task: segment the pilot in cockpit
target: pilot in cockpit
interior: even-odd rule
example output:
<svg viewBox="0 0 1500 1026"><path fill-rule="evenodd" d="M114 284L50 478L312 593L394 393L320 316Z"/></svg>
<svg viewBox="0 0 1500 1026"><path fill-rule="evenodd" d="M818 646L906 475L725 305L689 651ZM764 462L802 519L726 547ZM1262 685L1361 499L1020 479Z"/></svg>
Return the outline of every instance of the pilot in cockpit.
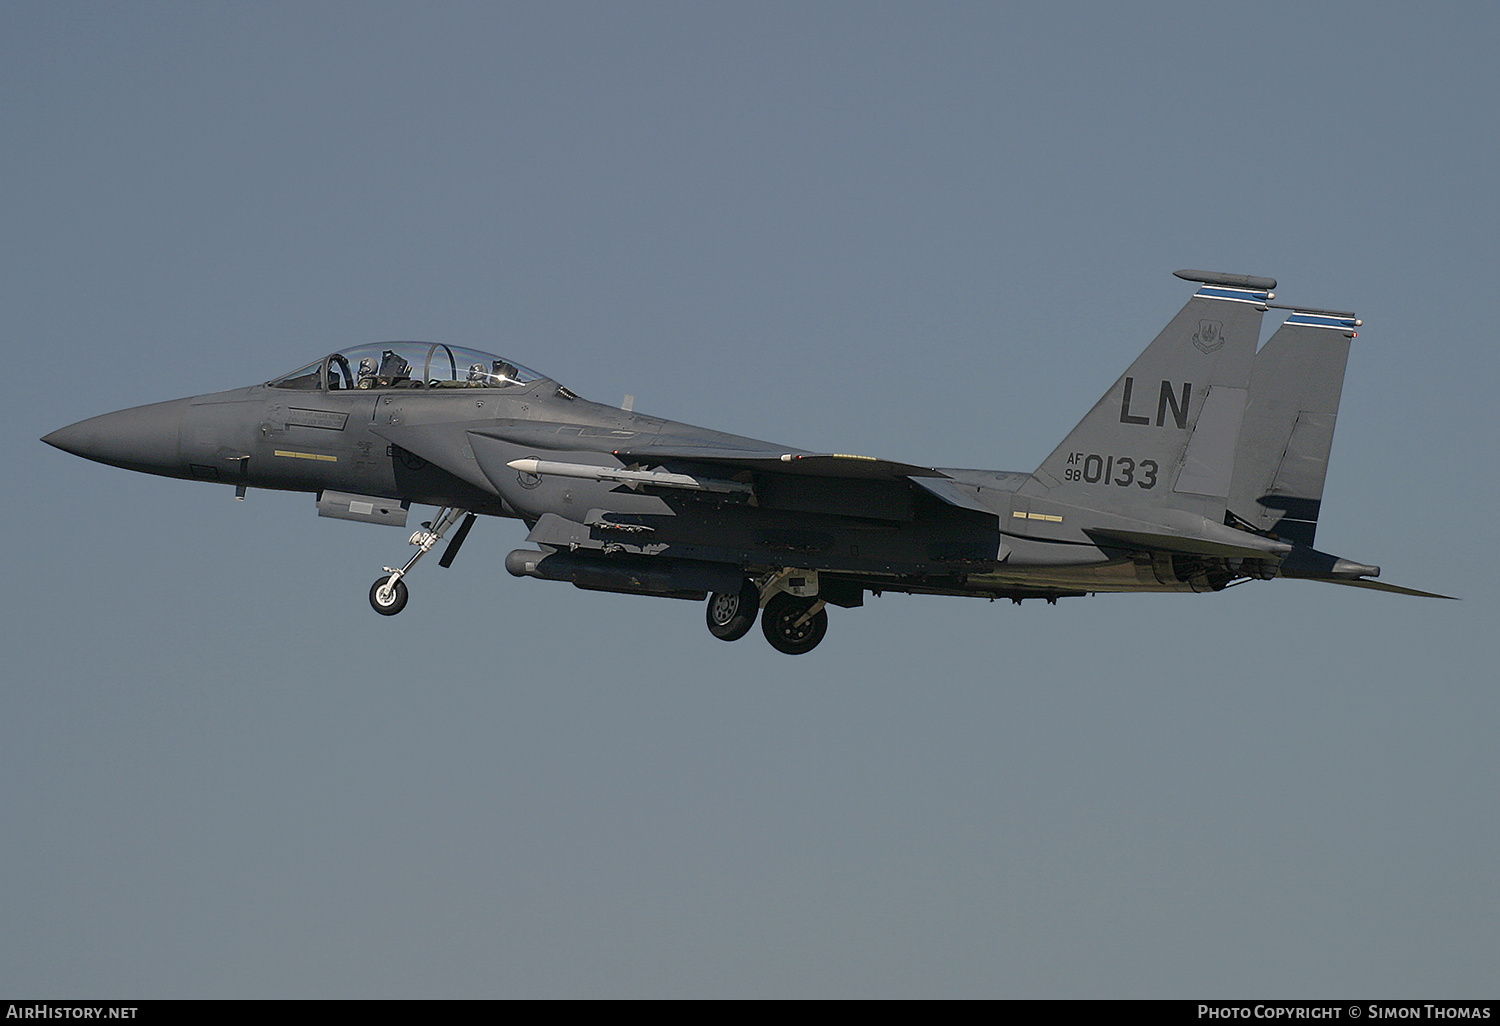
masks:
<svg viewBox="0 0 1500 1026"><path fill-rule="evenodd" d="M369 389L375 387L377 375L377 361L372 357L367 357L360 360L357 381L357 389Z"/></svg>

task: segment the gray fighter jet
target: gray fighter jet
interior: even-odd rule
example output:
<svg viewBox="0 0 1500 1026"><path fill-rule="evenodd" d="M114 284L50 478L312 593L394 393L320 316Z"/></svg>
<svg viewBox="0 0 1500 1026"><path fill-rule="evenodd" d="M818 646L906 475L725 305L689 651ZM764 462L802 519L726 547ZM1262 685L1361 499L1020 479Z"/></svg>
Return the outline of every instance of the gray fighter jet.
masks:
<svg viewBox="0 0 1500 1026"><path fill-rule="evenodd" d="M859 455L818 453L686 425L589 402L547 376L492 354L440 344L392 341L340 350L267 383L106 414L53 432L43 440L65 451L126 469L233 486L315 492L319 515L404 528L411 503L440 507L409 539L418 551L401 567L387 567L368 594L375 611L394 616L408 602L406 575L452 529L440 564L448 566L479 514L521 519L533 547L516 549L505 559L509 573L597 590L705 601L708 629L723 641L742 638L759 618L769 643L784 654L808 653L827 632L827 606L858 607L867 591L1046 600L1105 592L1208 592L1249 580L1296 578L1442 598L1372 580L1380 569L1317 551L1313 544L1349 346L1360 323L1351 313L1274 304L1273 278L1178 270L1198 291L1040 467L1031 473L922 467ZM1263 314L1272 307L1291 314L1257 353Z"/></svg>

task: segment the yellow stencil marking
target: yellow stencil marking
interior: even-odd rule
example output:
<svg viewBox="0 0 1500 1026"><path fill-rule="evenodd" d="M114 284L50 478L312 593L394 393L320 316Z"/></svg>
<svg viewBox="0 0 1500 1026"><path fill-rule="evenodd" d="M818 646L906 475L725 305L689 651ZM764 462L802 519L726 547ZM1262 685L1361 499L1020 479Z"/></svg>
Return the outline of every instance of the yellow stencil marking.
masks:
<svg viewBox="0 0 1500 1026"><path fill-rule="evenodd" d="M337 462L338 457L333 455L280 450L274 450L273 455L279 457L284 457L324 461Z"/></svg>

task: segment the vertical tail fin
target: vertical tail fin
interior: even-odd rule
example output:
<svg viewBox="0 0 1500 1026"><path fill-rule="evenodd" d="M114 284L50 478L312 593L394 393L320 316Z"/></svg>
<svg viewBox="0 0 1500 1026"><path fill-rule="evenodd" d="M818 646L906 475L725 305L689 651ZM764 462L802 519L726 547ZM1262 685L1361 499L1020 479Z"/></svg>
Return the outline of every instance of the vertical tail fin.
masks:
<svg viewBox="0 0 1500 1026"><path fill-rule="evenodd" d="M1304 546L1313 544L1351 338L1360 322L1351 313L1299 310L1291 314L1256 357L1227 506L1229 515L1245 526Z"/></svg>
<svg viewBox="0 0 1500 1026"><path fill-rule="evenodd" d="M1139 520L1158 520L1163 510L1180 510L1223 523L1263 314L1275 283L1274 279L1179 270L1178 276L1204 285L1036 471L1021 493L1068 505L1108 511Z"/></svg>

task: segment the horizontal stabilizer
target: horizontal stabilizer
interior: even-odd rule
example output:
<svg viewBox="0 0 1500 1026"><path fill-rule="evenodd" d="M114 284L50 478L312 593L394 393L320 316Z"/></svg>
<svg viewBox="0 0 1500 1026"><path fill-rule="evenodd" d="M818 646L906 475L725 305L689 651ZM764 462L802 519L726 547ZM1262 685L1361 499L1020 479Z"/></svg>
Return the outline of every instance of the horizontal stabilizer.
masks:
<svg viewBox="0 0 1500 1026"><path fill-rule="evenodd" d="M1358 587L1417 597L1425 597L1452 600L1459 600L1454 596L1450 596L1418 590L1367 579L1348 579L1329 577L1295 577L1300 579Z"/></svg>
<svg viewBox="0 0 1500 1026"><path fill-rule="evenodd" d="M1369 579L1379 575L1380 567L1361 564L1310 548L1298 547L1281 565L1279 574L1282 578L1318 581L1420 597L1451 599L1455 597L1392 585Z"/></svg>

